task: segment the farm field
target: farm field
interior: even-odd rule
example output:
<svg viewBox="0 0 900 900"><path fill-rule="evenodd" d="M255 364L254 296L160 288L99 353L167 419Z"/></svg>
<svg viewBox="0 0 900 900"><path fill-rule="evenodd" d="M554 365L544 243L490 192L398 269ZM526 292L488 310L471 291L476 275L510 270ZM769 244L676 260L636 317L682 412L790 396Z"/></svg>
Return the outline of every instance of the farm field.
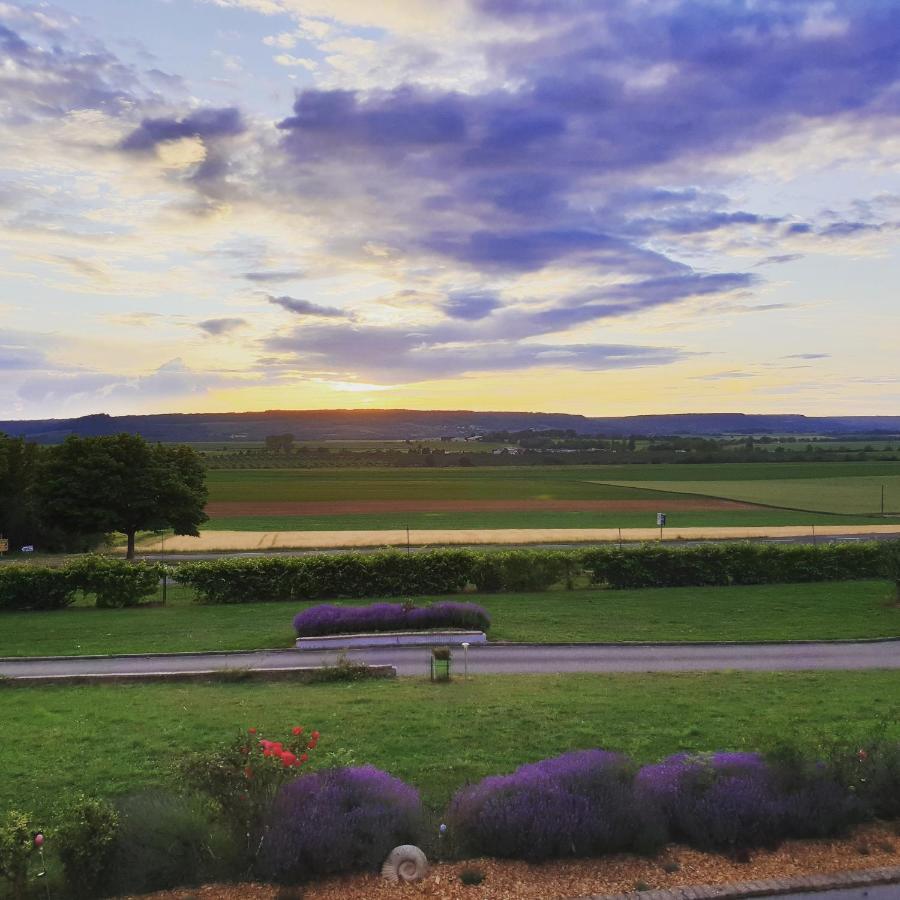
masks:
<svg viewBox="0 0 900 900"><path fill-rule="evenodd" d="M895 603L890 585L882 580L694 588L670 588L610 591L591 588L528 593L475 594L457 598L483 605L492 616L491 641L527 642L716 641L805 640L892 637L900 636L900 607ZM0 656L107 654L261 649L293 646L294 634L291 622L295 613L315 603L255 603L231 605L197 605L189 588L170 586L166 606L111 610L76 606L63 611L0 613ZM371 601L330 601L354 607ZM424 604L436 598L416 597L413 602Z"/></svg>
<svg viewBox="0 0 900 900"><path fill-rule="evenodd" d="M879 521L881 484L885 484L885 509L900 512L900 463L859 463L822 463L608 466L429 469L331 469L210 470L208 474L210 530L377 530L408 527L417 529L635 527L653 525L656 511L666 511L670 524L681 526L848 524Z"/></svg>
<svg viewBox="0 0 900 900"><path fill-rule="evenodd" d="M811 673L720 673L669 675L484 676L437 686L422 679L300 686L287 683L258 684L234 683L18 688L0 689L0 720L15 739L3 742L0 807L27 805L38 817L49 812L63 794L75 790L106 797L168 782L174 756L232 738L236 731L255 725L268 734L283 734L296 723L322 731L318 758L336 750L348 752L356 763L370 762L420 787L427 805L441 806L457 787L486 775L508 772L520 764L573 749L597 747L624 751L643 763L680 751L764 749L788 737L808 753L835 739L852 742L884 725L886 738L900 737L900 671Z"/></svg>
<svg viewBox="0 0 900 900"><path fill-rule="evenodd" d="M900 474L829 478L784 478L771 481L742 480L653 481L654 488L668 492L707 496L749 503L841 514L880 514L883 487L885 512L897 514L900 509ZM642 487L647 481L621 481L614 484L624 487Z"/></svg>

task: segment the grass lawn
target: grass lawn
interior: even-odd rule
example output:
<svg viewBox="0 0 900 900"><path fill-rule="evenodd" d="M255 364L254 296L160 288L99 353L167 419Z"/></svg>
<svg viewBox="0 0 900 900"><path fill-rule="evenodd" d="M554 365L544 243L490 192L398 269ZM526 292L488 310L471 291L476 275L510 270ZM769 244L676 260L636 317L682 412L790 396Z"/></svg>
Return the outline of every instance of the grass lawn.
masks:
<svg viewBox="0 0 900 900"><path fill-rule="evenodd" d="M415 678L393 682L303 686L284 683L0 688L0 719L4 724L0 810L13 805L44 815L70 790L110 796L168 780L171 761L184 752L228 739L238 729L256 726L268 734L283 734L297 722L323 732L319 752L348 749L357 763L371 762L419 786L427 804L442 805L457 786L488 774L508 772L518 764L577 748L601 747L626 751L640 761L651 761L680 750L763 749L787 737L813 752L820 743L838 738L853 741L884 723L889 737L900 736L900 671L811 673L728 673L668 675L485 676L438 686Z"/></svg>
<svg viewBox="0 0 900 900"><path fill-rule="evenodd" d="M900 607L893 602L893 587L883 580L783 585L648 589L614 591L591 589L520 594L493 594L456 597L482 604L492 614L491 640L547 642L819 639L900 636ZM241 649L291 646L294 638L291 621L295 612L312 604L263 603L205 606L192 603L188 588L169 589L168 606L103 611L79 606L55 612L0 613L0 656L63 655Z"/></svg>

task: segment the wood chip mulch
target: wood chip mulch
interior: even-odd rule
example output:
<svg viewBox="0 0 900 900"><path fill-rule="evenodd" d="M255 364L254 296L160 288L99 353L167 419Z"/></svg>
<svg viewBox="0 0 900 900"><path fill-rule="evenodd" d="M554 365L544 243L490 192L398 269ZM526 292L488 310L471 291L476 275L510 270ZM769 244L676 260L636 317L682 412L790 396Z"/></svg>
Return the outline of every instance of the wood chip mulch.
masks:
<svg viewBox="0 0 900 900"><path fill-rule="evenodd" d="M411 900L428 897L443 900L561 900L598 894L702 884L724 884L772 878L783 878L900 865L900 824L860 826L846 840L788 841L775 851L755 851L746 863L672 844L652 859L621 855L590 860L556 861L539 865L490 859L433 864L426 879L418 884L392 885L371 873L325 879L293 890L258 884L208 885L198 888L162 892L128 900L330 900ZM458 878L464 870L478 870L485 878L478 886L464 886Z"/></svg>

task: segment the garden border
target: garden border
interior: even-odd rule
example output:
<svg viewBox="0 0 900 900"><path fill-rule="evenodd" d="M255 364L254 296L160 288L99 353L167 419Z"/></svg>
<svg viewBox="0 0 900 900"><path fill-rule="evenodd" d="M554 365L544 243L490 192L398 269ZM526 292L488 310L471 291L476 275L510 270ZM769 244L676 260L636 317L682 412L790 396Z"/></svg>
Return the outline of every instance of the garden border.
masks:
<svg viewBox="0 0 900 900"><path fill-rule="evenodd" d="M722 885L695 885L645 891L587 895L569 900L634 900L639 897L643 900L741 900L747 898L775 896L782 894L835 890L843 888L867 887L900 883L900 865L817 875L766 879Z"/></svg>

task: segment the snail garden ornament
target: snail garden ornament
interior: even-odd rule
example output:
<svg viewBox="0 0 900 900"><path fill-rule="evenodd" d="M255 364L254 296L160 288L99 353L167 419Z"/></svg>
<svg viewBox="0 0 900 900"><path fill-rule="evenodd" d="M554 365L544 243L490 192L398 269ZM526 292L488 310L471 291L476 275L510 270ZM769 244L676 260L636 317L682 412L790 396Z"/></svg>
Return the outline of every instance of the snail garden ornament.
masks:
<svg viewBox="0 0 900 900"><path fill-rule="evenodd" d="M418 847L411 845L401 845L391 851L382 867L382 877L393 883L406 882L415 882L423 880L427 874L428 864L426 856Z"/></svg>

